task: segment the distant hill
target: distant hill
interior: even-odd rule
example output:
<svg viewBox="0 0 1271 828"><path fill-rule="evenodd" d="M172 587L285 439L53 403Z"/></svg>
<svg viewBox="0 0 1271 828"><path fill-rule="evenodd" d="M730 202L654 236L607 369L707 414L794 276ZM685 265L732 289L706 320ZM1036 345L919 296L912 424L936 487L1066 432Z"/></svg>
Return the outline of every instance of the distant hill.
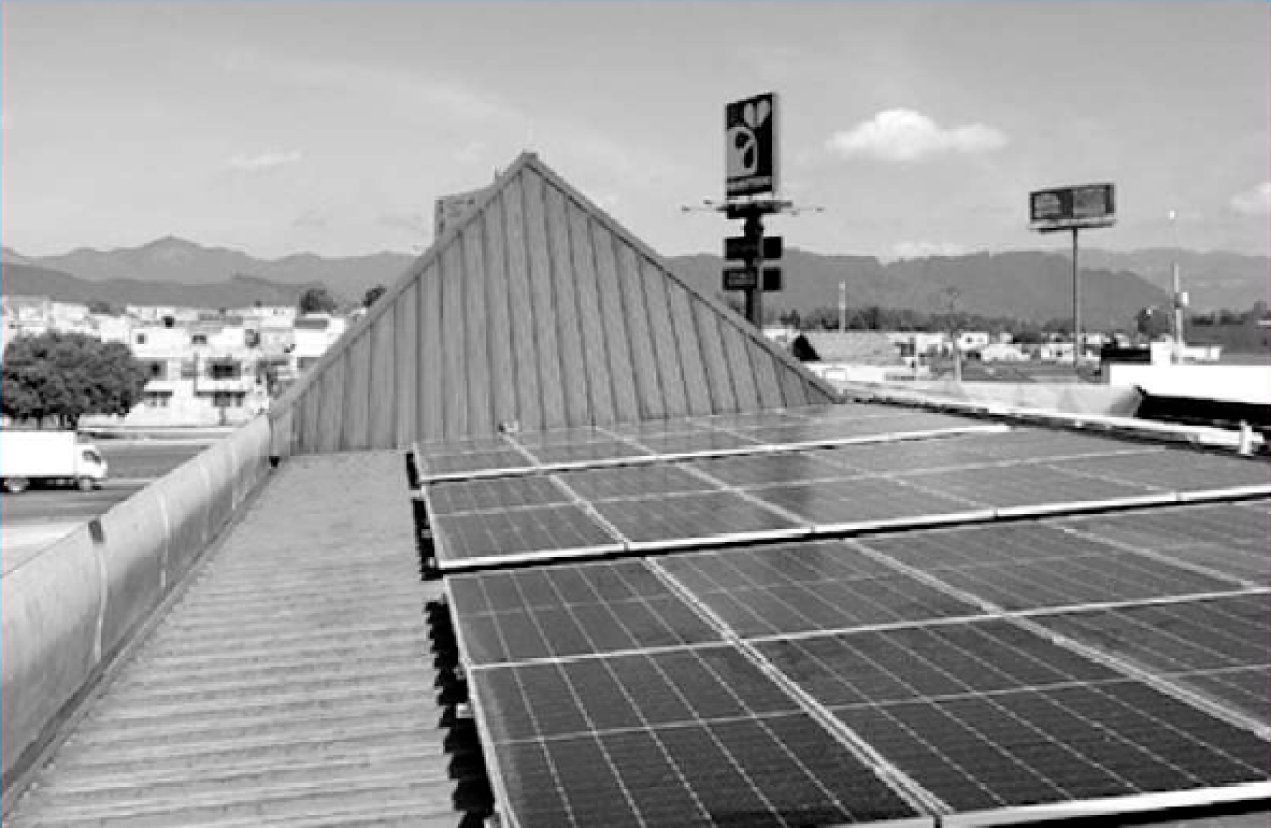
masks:
<svg viewBox="0 0 1271 828"><path fill-rule="evenodd" d="M1010 316L1042 323L1054 318L1068 319L1072 314L1071 260L1061 255L1037 252L985 253L954 257L934 257L883 263L873 257L827 256L788 249L782 262L784 291L765 297L766 306L803 312L819 307L837 307L839 281L846 281L848 304L855 308L874 306L940 312L949 310L946 288L958 290L957 310L989 316ZM1083 322L1100 327L1128 327L1138 309L1168 301L1165 292L1131 272L1083 269ZM670 268L699 289L713 295L720 290L722 260L715 256L701 254L667 259Z"/></svg>
<svg viewBox="0 0 1271 828"><path fill-rule="evenodd" d="M0 288L4 294L43 296L59 301L87 303L100 300L115 305L137 304L185 306L207 308L238 307L250 306L258 302L268 305L295 305L303 291L312 285L288 285L240 275L224 281L205 284L185 284L122 279L87 281L57 270L15 263L11 261L4 261Z"/></svg>
<svg viewBox="0 0 1271 828"><path fill-rule="evenodd" d="M356 301L374 284L390 285L411 265L415 255L389 252L357 257L330 258L304 253L268 261L226 248L209 247L169 236L139 247L104 251L82 248L63 255L35 257L4 248L5 282L13 265L45 268L87 283L73 288L76 295L110 294L122 302L218 307L291 297L309 285L322 284L345 301ZM1040 322L1071 316L1070 260L1060 253L1028 251L925 258L884 263L873 257L816 254L789 248L784 259L785 292L768 300L771 307L804 310L837 305L839 280L848 282L848 302L854 307L877 306L928 311L947 311L946 287L958 289L957 308L972 313L1020 317ZM1091 249L1081 251L1087 319L1098 326L1125 326L1140 307L1168 304L1169 270L1175 251L1158 249L1121 253ZM1191 293L1193 310L1220 308L1246 309L1258 300L1271 301L1271 259L1221 252L1180 251L1184 287ZM700 254L667 258L668 264L693 284L711 295L720 292L720 260L717 256ZM20 290L5 283L5 293L28 292L31 280ZM48 283L72 288L57 278L47 277Z"/></svg>
<svg viewBox="0 0 1271 828"><path fill-rule="evenodd" d="M1203 252L1169 248L1154 248L1128 252L1115 252L1099 250L1081 251L1082 263L1091 267L1133 271L1164 290L1171 290L1173 263L1177 257L1183 289L1190 294L1192 311L1223 309L1246 310L1256 301L1271 302L1271 259L1222 251Z"/></svg>
<svg viewBox="0 0 1271 828"><path fill-rule="evenodd" d="M241 252L224 248L206 247L180 238L166 237L139 247L102 251L83 247L62 255L38 257L21 257L22 262L65 272L87 281L126 280L197 285L221 282L239 276L253 277L269 283L298 285L325 284L335 295L349 300L360 299L368 288L378 284L391 285L416 257L410 254L387 252L357 257L327 258L307 253L292 255L276 260L258 259ZM6 256L18 254L6 249Z"/></svg>

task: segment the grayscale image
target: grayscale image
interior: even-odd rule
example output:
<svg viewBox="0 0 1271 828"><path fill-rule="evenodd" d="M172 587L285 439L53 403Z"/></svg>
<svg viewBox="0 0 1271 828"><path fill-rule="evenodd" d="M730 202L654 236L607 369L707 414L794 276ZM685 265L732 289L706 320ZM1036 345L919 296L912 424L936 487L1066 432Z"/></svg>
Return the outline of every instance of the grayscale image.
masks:
<svg viewBox="0 0 1271 828"><path fill-rule="evenodd" d="M1255 0L759 0L383 0L0 0L0 674L3 826L413 826L461 828L892 825L925 828L1014 825L1263 828L1271 815L1271 8Z"/></svg>

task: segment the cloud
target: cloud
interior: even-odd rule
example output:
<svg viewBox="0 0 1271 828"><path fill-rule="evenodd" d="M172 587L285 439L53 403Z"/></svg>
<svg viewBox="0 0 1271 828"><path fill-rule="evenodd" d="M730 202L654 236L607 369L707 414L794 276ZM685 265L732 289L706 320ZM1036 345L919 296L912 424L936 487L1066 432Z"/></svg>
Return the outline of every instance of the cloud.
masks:
<svg viewBox="0 0 1271 828"><path fill-rule="evenodd" d="M892 109L879 112L874 117L847 130L834 133L826 143L826 148L845 158L866 157L895 162L910 162L937 155L955 153L968 154L996 150L1006 145L1008 138L1002 131L984 124L974 123L948 128L942 127L929 117L917 111L906 109Z"/></svg>
<svg viewBox="0 0 1271 828"><path fill-rule="evenodd" d="M1271 215L1271 180L1256 185L1247 190L1243 191L1232 196L1229 203L1234 211L1247 215Z"/></svg>
<svg viewBox="0 0 1271 828"><path fill-rule="evenodd" d="M285 152L266 152L254 155L237 154L226 162L226 167L232 170L242 172L261 172L275 169L300 162L302 158L302 152L294 150Z"/></svg>
<svg viewBox="0 0 1271 828"><path fill-rule="evenodd" d="M898 259L910 259L937 256L958 256L966 254L968 250L965 246L954 243L944 242L914 241L908 241L894 244L891 249L894 256Z"/></svg>

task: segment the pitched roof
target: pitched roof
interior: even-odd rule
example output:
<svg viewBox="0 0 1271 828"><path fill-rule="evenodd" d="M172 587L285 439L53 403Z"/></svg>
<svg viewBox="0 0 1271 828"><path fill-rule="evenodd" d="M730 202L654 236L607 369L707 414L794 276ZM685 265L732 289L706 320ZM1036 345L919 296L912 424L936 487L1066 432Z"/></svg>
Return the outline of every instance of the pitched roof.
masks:
<svg viewBox="0 0 1271 828"><path fill-rule="evenodd" d="M405 446L413 442L495 434L501 423L515 421L522 430L612 424L664 417L754 411L834 401L836 393L734 312L685 284L665 267L659 256L528 152L483 192L473 209L445 232L369 311L276 406L272 415L290 439L289 451L316 452Z"/></svg>

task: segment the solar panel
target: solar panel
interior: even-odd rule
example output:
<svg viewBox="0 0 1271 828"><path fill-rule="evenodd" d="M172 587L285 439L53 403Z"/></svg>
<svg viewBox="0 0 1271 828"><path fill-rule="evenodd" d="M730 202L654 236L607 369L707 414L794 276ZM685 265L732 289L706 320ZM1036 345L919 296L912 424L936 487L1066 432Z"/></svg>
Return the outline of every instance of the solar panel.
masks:
<svg viewBox="0 0 1271 828"><path fill-rule="evenodd" d="M642 450L631 443L612 440L565 444L557 444L531 448L528 449L541 464L570 463L580 463L638 456L651 453Z"/></svg>
<svg viewBox="0 0 1271 828"><path fill-rule="evenodd" d="M899 410L888 417L864 418L859 419L843 418L814 420L801 424L743 429L737 428L739 433L764 443L785 444L852 438L902 432L911 432L964 427L979 425L976 421L967 418L923 412L907 412Z"/></svg>
<svg viewBox="0 0 1271 828"><path fill-rule="evenodd" d="M456 454L440 454L423 457L422 471L428 475L436 475L481 472L508 469L528 469L531 465L530 461L518 451L505 445L503 449L478 451Z"/></svg>
<svg viewBox="0 0 1271 828"><path fill-rule="evenodd" d="M738 541L759 536L772 538L804 534L808 530L804 524L749 500L734 492L719 491L652 498L598 502L594 508L630 541L629 547L634 550L652 546L669 547Z"/></svg>
<svg viewBox="0 0 1271 828"><path fill-rule="evenodd" d="M550 554L553 558L621 551L624 544L582 508L571 503L494 512L439 515L431 520L438 552L438 564L441 569L532 560L536 554Z"/></svg>
<svg viewBox="0 0 1271 828"><path fill-rule="evenodd" d="M1271 465L1264 461L1178 449L1169 449L1164 451L1150 454L1123 455L1062 461L1062 467L1071 471L1092 476L1183 491L1194 491L1235 487L1265 487L1271 494Z"/></svg>
<svg viewBox="0 0 1271 828"><path fill-rule="evenodd" d="M749 490L753 496L795 514L824 531L840 528L846 529L880 524L910 521L917 523L956 516L971 518L990 515L982 510L977 513L967 501L935 494L883 478L876 477L771 486Z"/></svg>
<svg viewBox="0 0 1271 828"><path fill-rule="evenodd" d="M1009 611L1231 591L1237 586L1233 582L1176 566L1088 538L1073 536L1057 527L1030 523L967 527L860 540L860 544L912 568L934 575L943 583Z"/></svg>
<svg viewBox="0 0 1271 828"><path fill-rule="evenodd" d="M737 449L749 447L754 448L759 444L754 440L726 432L711 432L707 433L661 435L643 436L635 439L647 450L656 454L686 454Z"/></svg>
<svg viewBox="0 0 1271 828"><path fill-rule="evenodd" d="M572 498L547 475L536 475L523 477L436 483L426 486L431 513L440 516L467 512L488 511L519 507L569 502Z"/></svg>
<svg viewBox="0 0 1271 828"><path fill-rule="evenodd" d="M1077 531L1150 552L1158 556L1253 583L1271 585L1271 504L1261 500L1250 509L1241 504L1198 505L1148 511L1065 519L1064 524Z"/></svg>
<svg viewBox="0 0 1271 828"><path fill-rule="evenodd" d="M1019 464L998 467L929 472L918 472L899 475L895 479L933 493L948 493L976 504L1001 509L1016 507L1034 507L1058 504L1096 502L1138 497L1163 491L1156 487L1114 481L1072 474L1048 465Z"/></svg>
<svg viewBox="0 0 1271 828"><path fill-rule="evenodd" d="M657 563L701 601L736 634L747 638L905 622L978 614L977 608L878 562L843 542L789 544L667 557Z"/></svg>
<svg viewBox="0 0 1271 828"><path fill-rule="evenodd" d="M864 632L759 644L764 655L899 769L954 810L963 812L1081 801L1085 815L1097 813L1098 799L1144 793L1221 787L1266 780L1271 759L1265 740L1003 620L984 621L875 632Z"/></svg>
<svg viewBox="0 0 1271 828"><path fill-rule="evenodd" d="M469 663L475 665L647 649L720 640L718 634L639 560L459 576L446 579L454 611L459 619L459 638Z"/></svg>
<svg viewBox="0 0 1271 828"><path fill-rule="evenodd" d="M480 704L511 814L521 825L720 824L774 825L848 823L917 816L917 812L733 647L718 646L659 653L474 670L473 691Z"/></svg>
<svg viewBox="0 0 1271 828"><path fill-rule="evenodd" d="M688 465L730 485L744 487L795 481L807 481L833 479L851 476L853 471L827 461L823 456L829 452L817 451L796 452L694 460Z"/></svg>
<svg viewBox="0 0 1271 828"><path fill-rule="evenodd" d="M513 438L517 444L531 449L557 445L569 445L592 442L614 442L614 436L612 432L596 427L584 427L549 430L538 432L527 432L517 433Z"/></svg>
<svg viewBox="0 0 1271 828"><path fill-rule="evenodd" d="M718 486L699 475L694 475L677 465L661 464L655 465L581 470L560 473L558 477L574 491L592 501L624 498L653 497L682 492L718 490Z"/></svg>
<svg viewBox="0 0 1271 828"><path fill-rule="evenodd" d="M1255 722L1271 722L1271 650L1271 595L1252 594L1111 609L1080 611L1036 618L1037 623L1115 656L1128 659L1151 672L1167 676L1250 716Z"/></svg>

